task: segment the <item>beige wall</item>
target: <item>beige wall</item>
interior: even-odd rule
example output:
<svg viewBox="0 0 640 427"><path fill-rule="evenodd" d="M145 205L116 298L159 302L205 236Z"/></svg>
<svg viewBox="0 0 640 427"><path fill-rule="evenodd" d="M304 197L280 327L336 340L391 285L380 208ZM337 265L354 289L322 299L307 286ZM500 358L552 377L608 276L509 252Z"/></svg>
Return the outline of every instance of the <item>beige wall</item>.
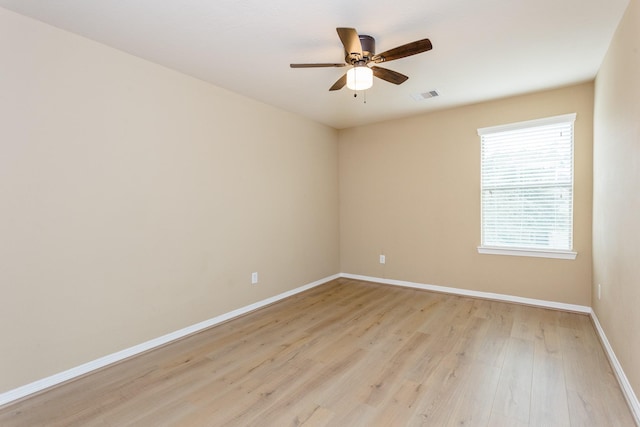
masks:
<svg viewBox="0 0 640 427"><path fill-rule="evenodd" d="M0 9L0 52L4 65L0 73L0 290L3 296L0 305L0 393L41 378L340 271L351 273L591 306L594 284L603 283L603 299L593 296L595 309L635 389L640 389L640 368L633 357L640 353L640 313L633 304L640 300L640 225L639 220L640 118L639 1L633 0L596 82L595 132L592 136L594 85L585 84L339 131L306 120L128 55ZM475 251L480 239L478 128L577 111L574 245L579 254L575 261L483 255ZM593 280L591 258L592 140L595 135L594 257ZM249 285L252 270L260 273L260 285ZM387 255L387 265L378 264L378 254Z"/></svg>
<svg viewBox="0 0 640 427"><path fill-rule="evenodd" d="M617 356L636 394L640 395L640 162L640 1L632 0L613 40L596 80L595 89L594 140L594 195L593 242L594 260L593 301L594 309ZM602 285L601 300L597 298L597 283Z"/></svg>
<svg viewBox="0 0 640 427"><path fill-rule="evenodd" d="M340 243L342 272L576 304L591 305L592 120L593 108L593 84L588 83L556 90L500 100L340 131L339 138L340 204ZM480 146L477 128L577 112L575 127L575 181L574 248L578 253L576 261L477 254L480 241ZM378 254L386 254L386 265L379 264Z"/></svg>
<svg viewBox="0 0 640 427"><path fill-rule="evenodd" d="M203 82L0 9L0 204L0 338L0 393L36 380L338 272L338 214L337 131L234 94ZM260 284L252 287L249 274L259 272Z"/></svg>

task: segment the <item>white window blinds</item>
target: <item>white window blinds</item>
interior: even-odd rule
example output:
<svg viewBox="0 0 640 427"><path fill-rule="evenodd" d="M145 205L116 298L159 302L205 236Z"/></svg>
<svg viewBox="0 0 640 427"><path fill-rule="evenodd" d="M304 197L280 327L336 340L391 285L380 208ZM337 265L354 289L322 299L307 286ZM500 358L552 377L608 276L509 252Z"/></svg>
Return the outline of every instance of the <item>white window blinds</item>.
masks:
<svg viewBox="0 0 640 427"><path fill-rule="evenodd" d="M572 247L573 213L573 129L575 113L551 118L480 129L478 133L481 138L481 177L482 247L570 251Z"/></svg>

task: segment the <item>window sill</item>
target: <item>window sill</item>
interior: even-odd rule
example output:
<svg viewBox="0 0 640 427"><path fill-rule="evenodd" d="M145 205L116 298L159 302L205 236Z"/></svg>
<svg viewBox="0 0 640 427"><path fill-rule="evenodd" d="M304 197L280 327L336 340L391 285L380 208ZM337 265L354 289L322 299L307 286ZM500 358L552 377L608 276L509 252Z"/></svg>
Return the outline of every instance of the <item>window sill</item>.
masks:
<svg viewBox="0 0 640 427"><path fill-rule="evenodd" d="M577 253L573 251L551 250L524 249L514 248L486 247L480 246L477 249L479 254L482 254L516 256L535 257L560 259L575 260Z"/></svg>

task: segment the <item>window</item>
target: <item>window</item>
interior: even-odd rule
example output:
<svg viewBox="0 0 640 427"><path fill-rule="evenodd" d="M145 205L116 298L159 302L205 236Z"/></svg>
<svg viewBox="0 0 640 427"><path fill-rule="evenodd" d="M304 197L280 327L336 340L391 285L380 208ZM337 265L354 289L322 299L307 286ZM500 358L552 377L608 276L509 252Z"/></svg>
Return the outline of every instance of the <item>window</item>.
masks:
<svg viewBox="0 0 640 427"><path fill-rule="evenodd" d="M481 140L481 246L477 249L481 253L549 257L556 258L575 259L576 253L572 252L573 240L573 129L576 114L570 114L549 118L478 129Z"/></svg>

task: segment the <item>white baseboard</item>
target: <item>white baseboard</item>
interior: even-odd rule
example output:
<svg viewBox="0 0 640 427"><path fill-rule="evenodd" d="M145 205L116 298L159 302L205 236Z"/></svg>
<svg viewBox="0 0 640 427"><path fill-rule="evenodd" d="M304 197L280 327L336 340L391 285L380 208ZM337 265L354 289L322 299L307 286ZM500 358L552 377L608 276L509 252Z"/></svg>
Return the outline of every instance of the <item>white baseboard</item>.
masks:
<svg viewBox="0 0 640 427"><path fill-rule="evenodd" d="M414 288L463 296L501 301L554 309L587 314L591 314L592 311L590 307L586 306L555 302L494 293L484 292L455 288L411 282L358 275L341 273L340 277L373 282L398 286Z"/></svg>
<svg viewBox="0 0 640 427"><path fill-rule="evenodd" d="M36 381L0 394L0 406L1 406L91 372L136 355L158 347L242 315L266 306L283 299L323 284L340 277L340 275L336 274L296 288L218 316L134 346L100 358L70 369Z"/></svg>
<svg viewBox="0 0 640 427"><path fill-rule="evenodd" d="M0 394L0 406L4 405L104 367L166 344L268 305L296 294L331 281L340 277L419 289L465 296L502 301L589 314L592 319L623 392L638 425L640 426L640 404L593 310L589 307L514 296L417 283L344 273L340 273L319 280L204 321L95 360L17 388L4 393Z"/></svg>
<svg viewBox="0 0 640 427"><path fill-rule="evenodd" d="M623 392L632 413L635 419L636 424L640 427L640 402L627 378L625 373L617 358L595 313L596 312L591 311L590 315L604 348L608 358Z"/></svg>

